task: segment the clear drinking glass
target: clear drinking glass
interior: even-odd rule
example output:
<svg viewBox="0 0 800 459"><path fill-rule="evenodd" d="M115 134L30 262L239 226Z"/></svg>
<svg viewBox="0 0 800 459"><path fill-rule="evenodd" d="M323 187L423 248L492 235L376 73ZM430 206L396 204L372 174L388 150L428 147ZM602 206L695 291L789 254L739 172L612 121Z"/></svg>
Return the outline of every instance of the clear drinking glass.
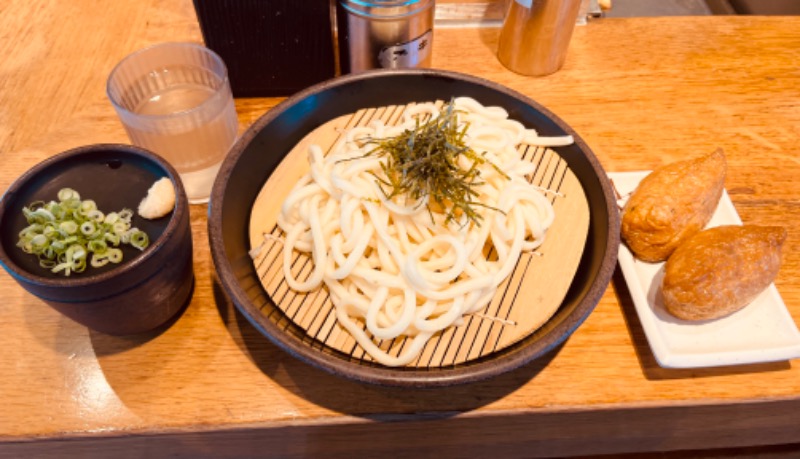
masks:
<svg viewBox="0 0 800 459"><path fill-rule="evenodd" d="M225 64L217 54L201 45L190 43L164 43L145 48L125 57L112 71L107 82L107 93L133 144L151 150L166 159L179 173L190 202L195 203L207 202L215 178L221 164L235 140L238 132L238 120Z"/></svg>

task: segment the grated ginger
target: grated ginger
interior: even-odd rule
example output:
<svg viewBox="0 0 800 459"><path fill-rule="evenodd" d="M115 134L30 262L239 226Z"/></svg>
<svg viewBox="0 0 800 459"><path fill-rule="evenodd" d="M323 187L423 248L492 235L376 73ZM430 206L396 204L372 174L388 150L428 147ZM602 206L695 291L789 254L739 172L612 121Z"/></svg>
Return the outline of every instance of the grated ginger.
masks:
<svg viewBox="0 0 800 459"><path fill-rule="evenodd" d="M174 207L176 198L174 187L172 183L167 177L163 177L155 182L148 191L147 195L140 203L138 209L138 214L144 218L149 219L154 219L162 217L170 213Z"/></svg>

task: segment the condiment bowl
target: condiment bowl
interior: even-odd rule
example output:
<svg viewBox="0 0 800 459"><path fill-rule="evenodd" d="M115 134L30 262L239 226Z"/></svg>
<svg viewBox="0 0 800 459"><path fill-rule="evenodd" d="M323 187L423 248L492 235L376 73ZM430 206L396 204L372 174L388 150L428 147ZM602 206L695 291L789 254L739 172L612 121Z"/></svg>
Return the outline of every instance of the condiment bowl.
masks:
<svg viewBox="0 0 800 459"><path fill-rule="evenodd" d="M192 244L187 197L177 171L156 154L134 146L115 144L98 144L76 148L56 155L38 164L15 181L0 199L0 264L23 288L66 316L90 329L112 335L129 335L151 330L165 323L179 312L189 299L193 289ZM148 233L150 244L143 250L122 244L123 261L95 268L88 265L85 271L66 276L40 266L37 256L26 253L17 246L20 231L28 225L22 210L33 202L57 200L57 192L64 187L78 191L83 199L94 199L98 209L106 213L126 208L135 211L152 184L165 176L175 185L176 201L170 214L148 221L135 213L131 224Z"/></svg>

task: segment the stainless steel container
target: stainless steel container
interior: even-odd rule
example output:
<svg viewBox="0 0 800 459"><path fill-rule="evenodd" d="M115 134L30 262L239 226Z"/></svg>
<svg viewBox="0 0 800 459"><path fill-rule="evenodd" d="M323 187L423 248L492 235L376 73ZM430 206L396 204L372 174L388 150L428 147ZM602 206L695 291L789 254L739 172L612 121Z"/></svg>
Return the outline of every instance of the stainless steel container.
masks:
<svg viewBox="0 0 800 459"><path fill-rule="evenodd" d="M337 22L340 66L343 73L353 73L376 68L399 68L430 67L432 53L434 0L338 0Z"/></svg>
<svg viewBox="0 0 800 459"><path fill-rule="evenodd" d="M516 73L532 76L541 76L553 73L561 68L565 60L569 43L571 38L581 4L581 0L509 0L499 39L497 56L501 63Z"/></svg>

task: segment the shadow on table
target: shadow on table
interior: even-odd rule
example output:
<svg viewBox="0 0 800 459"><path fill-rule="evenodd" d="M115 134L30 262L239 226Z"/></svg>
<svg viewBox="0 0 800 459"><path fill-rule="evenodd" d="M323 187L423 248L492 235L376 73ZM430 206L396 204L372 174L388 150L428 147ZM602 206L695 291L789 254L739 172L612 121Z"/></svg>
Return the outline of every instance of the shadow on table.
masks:
<svg viewBox="0 0 800 459"><path fill-rule="evenodd" d="M382 421L394 421L408 416L438 418L446 418L487 405L508 395L534 378L560 352L561 346L531 363L508 373L479 382L448 387L423 389L378 386L354 381L328 373L293 357L276 346L250 323L227 298L221 286L216 280L213 285L215 298L222 320L240 348L263 373L288 390L305 399L328 409L350 415Z"/></svg>
<svg viewBox="0 0 800 459"><path fill-rule="evenodd" d="M89 330L89 336L96 355L100 357L117 354L140 346L162 335L174 325L184 314L191 303L197 281L193 281L192 289L183 305L178 310L175 314L164 323L153 329L148 331L132 335L113 336L92 330Z"/></svg>
<svg viewBox="0 0 800 459"><path fill-rule="evenodd" d="M716 376L787 370L791 368L790 362L777 362L753 364L724 366L708 368L696 368L676 369L664 368L659 365L649 345L630 293L621 270L617 267L612 278L612 283L633 343L644 375L648 380L659 380L712 377Z"/></svg>

